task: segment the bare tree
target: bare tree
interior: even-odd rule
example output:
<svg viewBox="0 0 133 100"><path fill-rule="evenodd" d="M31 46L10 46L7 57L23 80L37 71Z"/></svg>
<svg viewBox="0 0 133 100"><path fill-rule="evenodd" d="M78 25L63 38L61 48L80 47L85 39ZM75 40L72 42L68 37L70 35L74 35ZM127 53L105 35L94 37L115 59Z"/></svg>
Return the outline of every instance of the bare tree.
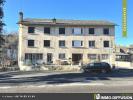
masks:
<svg viewBox="0 0 133 100"><path fill-rule="evenodd" d="M3 61L4 55L3 57L4 52L3 54L4 47L5 46L3 46L5 41L3 33L3 27L5 24L3 22L4 13L3 10L3 6L5 2L5 0L0 0L0 64L1 66Z"/></svg>

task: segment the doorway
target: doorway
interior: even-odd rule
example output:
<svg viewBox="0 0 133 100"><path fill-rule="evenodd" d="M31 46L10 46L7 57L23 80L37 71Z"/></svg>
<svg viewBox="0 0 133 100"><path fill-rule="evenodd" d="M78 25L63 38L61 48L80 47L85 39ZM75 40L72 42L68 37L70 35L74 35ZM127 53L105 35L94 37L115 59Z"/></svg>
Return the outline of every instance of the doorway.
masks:
<svg viewBox="0 0 133 100"><path fill-rule="evenodd" d="M83 54L72 54L72 60L74 64L79 64L79 63L82 59L83 58Z"/></svg>
<svg viewBox="0 0 133 100"><path fill-rule="evenodd" d="M47 56L47 63L52 63L52 53L48 53Z"/></svg>

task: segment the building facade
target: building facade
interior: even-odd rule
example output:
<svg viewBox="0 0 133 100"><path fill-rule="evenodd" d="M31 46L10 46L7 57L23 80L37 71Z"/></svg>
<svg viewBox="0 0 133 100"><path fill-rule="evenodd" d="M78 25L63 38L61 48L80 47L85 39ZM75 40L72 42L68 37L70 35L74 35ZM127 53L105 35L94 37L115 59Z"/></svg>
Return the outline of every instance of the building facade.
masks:
<svg viewBox="0 0 133 100"><path fill-rule="evenodd" d="M112 64L114 64L115 60L114 58L115 38L115 24L107 21L99 21L79 20L70 20L50 19L23 19L23 13L20 13L19 30L19 49L18 60L19 66L23 66L23 65L28 63L35 64L40 61L46 64L50 63L57 64L61 61L71 61L73 65L74 64L77 64L81 62L83 63L87 63L95 61L106 61Z"/></svg>

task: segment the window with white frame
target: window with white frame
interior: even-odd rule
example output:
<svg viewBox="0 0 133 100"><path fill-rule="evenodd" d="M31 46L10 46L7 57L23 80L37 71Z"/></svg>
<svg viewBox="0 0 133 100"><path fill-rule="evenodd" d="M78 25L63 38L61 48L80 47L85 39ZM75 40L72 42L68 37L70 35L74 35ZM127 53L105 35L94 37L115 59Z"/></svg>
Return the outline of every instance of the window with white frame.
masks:
<svg viewBox="0 0 133 100"><path fill-rule="evenodd" d="M109 58L109 55L107 54L102 54L102 59L105 60Z"/></svg>
<svg viewBox="0 0 133 100"><path fill-rule="evenodd" d="M93 34L94 36L95 32L95 28L89 28L89 34Z"/></svg>
<svg viewBox="0 0 133 100"><path fill-rule="evenodd" d="M78 40L74 40L73 42L72 40L72 47L83 47L83 41Z"/></svg>
<svg viewBox="0 0 133 100"><path fill-rule="evenodd" d="M59 28L59 34L65 34L65 28Z"/></svg>
<svg viewBox="0 0 133 100"><path fill-rule="evenodd" d="M35 40L30 40L26 41L28 42L28 47L34 47L35 45Z"/></svg>
<svg viewBox="0 0 133 100"><path fill-rule="evenodd" d="M103 31L104 36L105 35L109 35L109 28L104 28Z"/></svg>
<svg viewBox="0 0 133 100"><path fill-rule="evenodd" d="M83 29L81 28L73 28L72 31L73 34L78 35L82 34L83 33Z"/></svg>
<svg viewBox="0 0 133 100"><path fill-rule="evenodd" d="M95 41L89 41L89 48L95 48Z"/></svg>
<svg viewBox="0 0 133 100"><path fill-rule="evenodd" d="M44 40L44 47L50 47L50 40Z"/></svg>
<svg viewBox="0 0 133 100"><path fill-rule="evenodd" d="M59 59L65 59L65 53L60 53L59 55Z"/></svg>
<svg viewBox="0 0 133 100"><path fill-rule="evenodd" d="M95 54L88 54L88 58L91 60L96 60L97 59L97 55Z"/></svg>
<svg viewBox="0 0 133 100"><path fill-rule="evenodd" d="M28 27L28 33L35 33L35 27Z"/></svg>
<svg viewBox="0 0 133 100"><path fill-rule="evenodd" d="M43 54L39 53L25 53L25 60L32 60L30 61L35 60L42 60L43 58Z"/></svg>
<svg viewBox="0 0 133 100"><path fill-rule="evenodd" d="M59 47L65 47L65 40L59 40Z"/></svg>
<svg viewBox="0 0 133 100"><path fill-rule="evenodd" d="M104 47L106 48L110 47L109 42L110 41L104 41Z"/></svg>
<svg viewBox="0 0 133 100"><path fill-rule="evenodd" d="M44 27L44 33L46 34L50 34L50 27Z"/></svg>

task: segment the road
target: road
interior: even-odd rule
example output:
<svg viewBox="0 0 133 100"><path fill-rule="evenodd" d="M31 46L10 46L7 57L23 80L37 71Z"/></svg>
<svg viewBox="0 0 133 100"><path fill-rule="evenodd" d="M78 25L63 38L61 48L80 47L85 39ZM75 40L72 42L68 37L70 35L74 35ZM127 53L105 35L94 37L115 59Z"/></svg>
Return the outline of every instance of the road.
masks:
<svg viewBox="0 0 133 100"><path fill-rule="evenodd" d="M4 72L6 73L1 72L0 75L0 93L100 93L113 93L111 92L120 93L133 93L133 70L116 70L112 72L107 74L99 73L101 74L91 73L93 74L78 72Z"/></svg>

